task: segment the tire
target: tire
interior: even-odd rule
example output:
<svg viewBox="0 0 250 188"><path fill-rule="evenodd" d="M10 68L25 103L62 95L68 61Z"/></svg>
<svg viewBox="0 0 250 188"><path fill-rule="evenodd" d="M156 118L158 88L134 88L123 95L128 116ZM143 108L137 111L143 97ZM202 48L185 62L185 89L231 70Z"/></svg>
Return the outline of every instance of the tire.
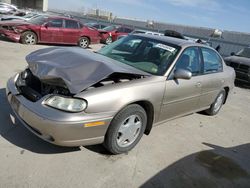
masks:
<svg viewBox="0 0 250 188"><path fill-rule="evenodd" d="M112 43L113 41L112 42L112 37L110 36L106 38L108 39L105 40L105 42L107 45Z"/></svg>
<svg viewBox="0 0 250 188"><path fill-rule="evenodd" d="M119 154L127 152L134 148L136 145L140 140L144 133L146 127L147 121L147 116L145 111L141 106L136 104L131 104L133 105L129 105L120 111L113 119L109 127L105 136L104 145L108 151L114 154Z"/></svg>
<svg viewBox="0 0 250 188"><path fill-rule="evenodd" d="M27 32L22 33L21 38L21 42L22 44L33 45L37 44L37 36L34 32L30 31L25 31Z"/></svg>
<svg viewBox="0 0 250 188"><path fill-rule="evenodd" d="M226 95L226 91L223 89L218 95L213 103L210 107L210 108L204 111L207 114L212 116L217 114L220 110L222 106L224 103Z"/></svg>
<svg viewBox="0 0 250 188"><path fill-rule="evenodd" d="M89 44L90 44L90 40L86 37L81 37L79 40L78 44L80 47L85 49L88 48Z"/></svg>

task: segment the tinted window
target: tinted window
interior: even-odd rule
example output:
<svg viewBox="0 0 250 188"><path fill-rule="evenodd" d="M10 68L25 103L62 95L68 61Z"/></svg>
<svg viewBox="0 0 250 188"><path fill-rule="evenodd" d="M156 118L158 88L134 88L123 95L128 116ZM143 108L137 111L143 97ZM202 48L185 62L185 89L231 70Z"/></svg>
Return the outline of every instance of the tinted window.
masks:
<svg viewBox="0 0 250 188"><path fill-rule="evenodd" d="M79 23L73 20L65 20L65 28L78 29L79 28L78 24Z"/></svg>
<svg viewBox="0 0 250 188"><path fill-rule="evenodd" d="M201 61L198 49L197 47L190 47L186 49L185 49L181 56L179 58L175 66L175 69L184 69L188 70L192 72L192 76L195 76L200 74L201 68Z"/></svg>
<svg viewBox="0 0 250 188"><path fill-rule="evenodd" d="M52 19L54 20L50 20L48 24L49 27L53 27L60 28L62 27L63 20L61 19Z"/></svg>
<svg viewBox="0 0 250 188"><path fill-rule="evenodd" d="M124 28L124 32L127 33L131 33L132 31L132 29L126 28Z"/></svg>
<svg viewBox="0 0 250 188"><path fill-rule="evenodd" d="M222 60L218 54L213 50L206 48L201 48L202 53L204 62L204 73L209 73L218 72L222 71Z"/></svg>

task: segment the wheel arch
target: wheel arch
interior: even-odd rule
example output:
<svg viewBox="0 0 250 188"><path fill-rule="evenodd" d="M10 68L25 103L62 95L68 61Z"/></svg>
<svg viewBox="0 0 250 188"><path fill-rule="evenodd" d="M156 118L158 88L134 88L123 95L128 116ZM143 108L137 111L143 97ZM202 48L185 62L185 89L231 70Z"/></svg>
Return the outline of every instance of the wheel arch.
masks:
<svg viewBox="0 0 250 188"><path fill-rule="evenodd" d="M228 97L229 91L230 90L229 87L224 87L224 89L226 93L225 99L223 103L224 105L226 102Z"/></svg>
<svg viewBox="0 0 250 188"><path fill-rule="evenodd" d="M84 37L88 38L90 44L91 42L91 38L90 37L85 35L81 35L79 39L82 39L80 38Z"/></svg>
<svg viewBox="0 0 250 188"><path fill-rule="evenodd" d="M22 36L25 32L29 32L27 31L32 32L36 35L37 39L37 43L38 42L40 41L40 37L38 33L35 31L31 29L26 29L28 30L24 30L21 34ZM20 39L21 41L21 38Z"/></svg>
<svg viewBox="0 0 250 188"><path fill-rule="evenodd" d="M148 101L144 100L140 101L137 101L131 104L137 104L141 106L145 111L147 115L147 123L146 128L144 134L149 135L149 134L151 131L153 125L154 117L154 108L152 103Z"/></svg>

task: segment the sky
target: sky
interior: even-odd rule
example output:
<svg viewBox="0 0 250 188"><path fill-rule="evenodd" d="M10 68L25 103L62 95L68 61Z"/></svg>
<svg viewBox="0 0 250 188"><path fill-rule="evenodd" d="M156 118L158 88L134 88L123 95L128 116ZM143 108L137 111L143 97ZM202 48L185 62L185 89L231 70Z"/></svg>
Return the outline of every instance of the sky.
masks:
<svg viewBox="0 0 250 188"><path fill-rule="evenodd" d="M206 27L224 30L245 32L250 33L250 0L63 0L49 0L49 8L52 9L68 10L73 11L80 11L89 8L97 8L112 12L116 16L144 20L152 20L167 23L178 24L202 27Z"/></svg>

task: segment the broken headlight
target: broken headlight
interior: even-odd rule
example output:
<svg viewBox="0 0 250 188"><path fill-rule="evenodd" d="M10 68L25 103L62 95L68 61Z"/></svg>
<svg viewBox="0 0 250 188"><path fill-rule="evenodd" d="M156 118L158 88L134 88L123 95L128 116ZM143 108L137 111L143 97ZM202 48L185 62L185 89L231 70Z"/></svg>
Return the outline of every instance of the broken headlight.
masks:
<svg viewBox="0 0 250 188"><path fill-rule="evenodd" d="M58 96L54 95L52 96L51 96L47 99L44 102L45 105L61 110L71 112L80 112L86 109L87 105L87 102L85 100L77 98L73 98Z"/></svg>

